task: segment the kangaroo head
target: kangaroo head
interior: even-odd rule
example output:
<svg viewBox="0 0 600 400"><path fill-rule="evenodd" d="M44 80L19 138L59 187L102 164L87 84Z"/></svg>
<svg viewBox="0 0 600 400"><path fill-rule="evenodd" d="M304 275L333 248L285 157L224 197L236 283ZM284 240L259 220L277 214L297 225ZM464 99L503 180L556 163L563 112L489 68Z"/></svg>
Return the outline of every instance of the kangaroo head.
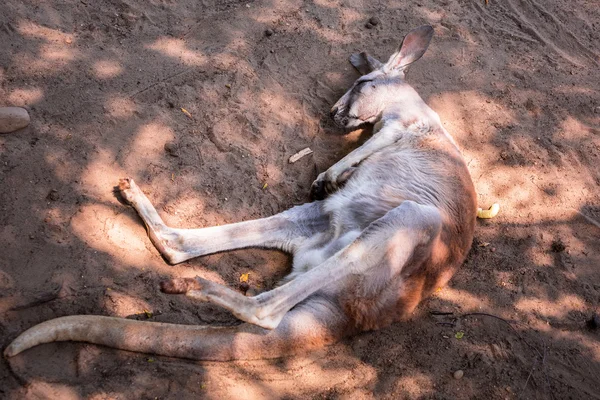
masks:
<svg viewBox="0 0 600 400"><path fill-rule="evenodd" d="M404 72L408 66L419 59L425 52L433 35L433 27L426 25L413 30L406 35L397 51L384 64L366 53L354 54L350 57L350 62L362 75L353 85L337 102L332 108L330 114L337 125L348 130L355 129L364 124L373 124L386 117L409 120L414 118L424 104L419 95L404 81Z"/></svg>

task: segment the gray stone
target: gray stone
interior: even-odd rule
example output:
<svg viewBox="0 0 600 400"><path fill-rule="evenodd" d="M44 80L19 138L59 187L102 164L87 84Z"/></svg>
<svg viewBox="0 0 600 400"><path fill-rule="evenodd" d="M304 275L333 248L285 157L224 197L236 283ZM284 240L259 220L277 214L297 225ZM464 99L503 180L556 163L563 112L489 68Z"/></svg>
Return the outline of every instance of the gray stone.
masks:
<svg viewBox="0 0 600 400"><path fill-rule="evenodd" d="M30 117L28 113L25 109L18 107L0 107L0 133L9 133L25 127L29 125L30 121Z"/></svg>

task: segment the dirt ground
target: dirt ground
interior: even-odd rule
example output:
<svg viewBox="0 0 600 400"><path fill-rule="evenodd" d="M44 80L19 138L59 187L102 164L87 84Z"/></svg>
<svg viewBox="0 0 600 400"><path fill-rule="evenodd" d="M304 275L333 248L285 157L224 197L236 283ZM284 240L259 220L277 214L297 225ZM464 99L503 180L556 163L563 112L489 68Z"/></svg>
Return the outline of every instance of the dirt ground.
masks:
<svg viewBox="0 0 600 400"><path fill-rule="evenodd" d="M327 119L329 108L357 76L346 59L353 51L368 50L385 60L409 29L428 22L436 29L430 49L407 78L439 115L464 151L482 206L501 203L499 217L478 223L474 245L464 266L447 287L422 304L411 321L360 335L312 354L275 360L224 363L196 362L119 351L87 344L62 343L39 346L9 361L0 358L0 398L112 399L263 398L373 399L377 398L482 399L600 398L600 332L585 325L600 306L600 228L582 215L600 222L600 9L596 0L419 0L414 2L349 0L97 0L4 0L0 6L0 106L24 106L33 118L30 127L0 137L0 345L2 349L24 329L54 317L77 314L98 314L191 324L236 324L235 317L215 307L160 293L157 285L162 278L202 276L237 289L241 273L249 272L252 286L267 289L286 273L290 258L276 251L246 250L196 259L177 266L167 266L153 246L133 209L120 203L112 191L121 176L133 177L156 205L168 224L181 227L207 226L267 216L308 200L309 186L316 176L366 138L366 131L341 136ZM292 165L287 158L309 145L315 153ZM370 29L364 24L375 15L381 22ZM453 379L453 371L464 370L463 379Z"/></svg>

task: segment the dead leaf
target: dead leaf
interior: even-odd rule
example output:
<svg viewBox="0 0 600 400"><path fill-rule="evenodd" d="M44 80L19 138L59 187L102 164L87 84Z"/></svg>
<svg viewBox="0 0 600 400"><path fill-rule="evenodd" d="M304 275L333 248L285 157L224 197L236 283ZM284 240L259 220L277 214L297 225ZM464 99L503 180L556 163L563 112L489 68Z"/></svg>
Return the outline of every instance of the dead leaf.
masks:
<svg viewBox="0 0 600 400"><path fill-rule="evenodd" d="M245 274L241 274L239 279L241 283L242 282L248 282L249 278L249 273L243 273Z"/></svg>

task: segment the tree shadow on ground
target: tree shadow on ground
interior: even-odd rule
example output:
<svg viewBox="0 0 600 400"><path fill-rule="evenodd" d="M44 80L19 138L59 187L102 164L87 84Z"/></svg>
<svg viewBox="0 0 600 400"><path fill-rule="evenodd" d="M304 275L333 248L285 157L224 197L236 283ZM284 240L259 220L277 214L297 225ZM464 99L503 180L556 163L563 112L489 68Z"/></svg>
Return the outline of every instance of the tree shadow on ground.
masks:
<svg viewBox="0 0 600 400"><path fill-rule="evenodd" d="M218 308L159 293L156 285L164 278L200 275L236 288L240 274L251 270L253 286L271 288L285 273L288 257L273 251L247 250L210 256L173 267L167 266L151 245L135 212L119 203L111 192L119 177L132 176L147 191L168 224L181 227L206 226L268 216L305 201L313 178L361 142L361 132L339 137L323 115L356 77L346 60L351 52L368 49L384 60L407 30L424 23L433 24L437 33L428 54L409 72L409 80L436 111L464 150L482 205L502 199L502 216L480 224L471 256L449 286L424 303L411 321L361 335L310 355L279 360L224 363L201 363L123 352L89 345L64 343L41 346L10 362L0 360L0 393L7 397L116 398L224 397L419 398L593 398L600 373L598 335L584 327L600 300L597 229L576 213L578 209L593 218L598 197L599 115L597 32L600 15L586 3L538 5L534 2L421 1L415 6L393 2L220 2L67 1L46 3L7 1L0 7L0 39L9 44L0 50L0 105L25 105L33 116L30 128L0 138L1 228L4 249L0 261L0 344L3 349L18 333L37 323L62 315L91 314L127 316L153 314L152 320L188 324L236 324L235 318ZM309 145L315 154L290 165L289 156ZM371 15L380 15L381 24L370 30L363 26ZM457 317L476 311L505 318L511 324L486 316ZM451 377L457 368L466 371L461 381ZM430 316L429 311L453 312L449 317ZM552 252L554 242L564 244L564 251Z"/></svg>

